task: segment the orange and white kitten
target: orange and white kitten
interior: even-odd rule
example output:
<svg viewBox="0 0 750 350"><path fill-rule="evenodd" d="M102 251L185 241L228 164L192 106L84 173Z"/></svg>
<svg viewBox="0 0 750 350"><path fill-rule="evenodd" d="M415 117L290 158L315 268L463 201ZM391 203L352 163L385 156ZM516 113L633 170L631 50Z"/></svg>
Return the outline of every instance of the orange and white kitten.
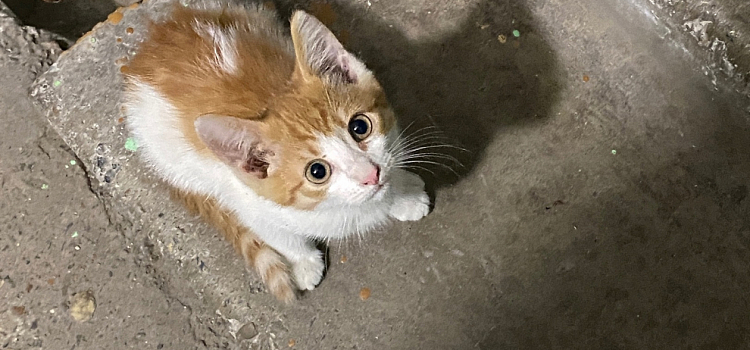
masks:
<svg viewBox="0 0 750 350"><path fill-rule="evenodd" d="M196 8L175 8L168 18L151 25L149 35L127 68L125 102L128 127L138 141L146 161L190 207L218 227L263 279L270 291L283 301L291 301L299 290L312 290L321 280L325 267L321 252L315 246L315 240L337 239L369 231L393 220L418 220L429 212L429 202L422 179L400 167L406 143L400 136L394 114L378 81L359 59L345 50L333 34L317 19L300 10L291 17L291 36L272 11L259 7L226 4Z"/></svg>

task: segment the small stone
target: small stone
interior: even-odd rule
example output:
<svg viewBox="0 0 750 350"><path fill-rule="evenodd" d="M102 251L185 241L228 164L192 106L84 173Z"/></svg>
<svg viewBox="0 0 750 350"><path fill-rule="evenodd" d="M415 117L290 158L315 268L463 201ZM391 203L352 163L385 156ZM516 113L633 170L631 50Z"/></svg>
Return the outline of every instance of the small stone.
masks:
<svg viewBox="0 0 750 350"><path fill-rule="evenodd" d="M237 334L238 338L241 340L251 339L258 335L258 332L255 325L251 322L249 322L241 327L238 331Z"/></svg>
<svg viewBox="0 0 750 350"><path fill-rule="evenodd" d="M80 246L76 245L75 247L74 245L74 249L77 251L79 251L81 249Z"/></svg>
<svg viewBox="0 0 750 350"><path fill-rule="evenodd" d="M501 34L497 36L497 38L499 42L504 44L505 43L507 42L507 37L505 35Z"/></svg>
<svg viewBox="0 0 750 350"><path fill-rule="evenodd" d="M296 342L294 339L290 339L288 343L288 347L290 347L290 348L295 346Z"/></svg>
<svg viewBox="0 0 750 350"><path fill-rule="evenodd" d="M77 321L81 322L85 322L89 320L93 315L95 311L96 307L96 302L92 291L88 290L89 291L81 292L77 293L72 296L70 302L70 313L73 318Z"/></svg>
<svg viewBox="0 0 750 350"><path fill-rule="evenodd" d="M346 263L348 259L345 255L342 255L340 259L341 264L342 263Z"/></svg>
<svg viewBox="0 0 750 350"><path fill-rule="evenodd" d="M366 300L370 297L371 293L371 291L370 289L365 287L361 289L359 295L361 300Z"/></svg>
<svg viewBox="0 0 750 350"><path fill-rule="evenodd" d="M587 75L583 75L583 80L584 82L588 82L590 79L591 78Z"/></svg>

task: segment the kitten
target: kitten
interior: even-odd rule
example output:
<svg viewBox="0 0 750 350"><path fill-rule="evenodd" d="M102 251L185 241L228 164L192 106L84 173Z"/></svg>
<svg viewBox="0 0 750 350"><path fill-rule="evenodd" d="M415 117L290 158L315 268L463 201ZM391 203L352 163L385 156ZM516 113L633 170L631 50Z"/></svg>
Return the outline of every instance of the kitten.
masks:
<svg viewBox="0 0 750 350"><path fill-rule="evenodd" d="M129 130L139 142L143 157L158 175L174 188L174 193L193 210L215 225L256 270L271 293L284 302L294 300L297 290L312 290L320 282L325 267L321 252L315 248L315 240L341 239L353 234L360 235L394 220L418 220L429 212L429 200L420 177L403 169L400 156L409 143L399 135L396 119L377 80L359 59L345 50L333 34L315 18L300 10L291 17L291 37L274 12L257 6L223 5L198 9L176 7L168 19L151 24L149 35L126 69L125 106Z"/></svg>

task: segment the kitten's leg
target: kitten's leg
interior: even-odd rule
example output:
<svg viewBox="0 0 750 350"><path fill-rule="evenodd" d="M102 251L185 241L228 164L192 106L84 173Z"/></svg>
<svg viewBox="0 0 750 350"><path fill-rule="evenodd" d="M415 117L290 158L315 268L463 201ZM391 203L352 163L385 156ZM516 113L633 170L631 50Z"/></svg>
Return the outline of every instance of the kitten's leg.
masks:
<svg viewBox="0 0 750 350"><path fill-rule="evenodd" d="M430 201L428 196L424 189L424 181L417 175L402 169L394 169L391 175L393 187L392 191L393 203L390 209L390 215L394 218L400 221L415 221L420 219L428 214Z"/></svg>
<svg viewBox="0 0 750 350"><path fill-rule="evenodd" d="M297 284L300 290L313 290L321 280L324 272L325 266L322 256L322 252L315 247L315 242L306 237L290 233L278 231L268 234L259 234L266 244L272 247L286 258L292 264L292 273Z"/></svg>
<svg viewBox="0 0 750 350"><path fill-rule="evenodd" d="M181 200L190 211L200 216L217 228L244 258L247 264L254 267L271 294L281 301L288 303L295 299L295 289L287 266L279 254L263 242L251 231L240 224L234 214L220 207L216 201L172 188L172 197Z"/></svg>

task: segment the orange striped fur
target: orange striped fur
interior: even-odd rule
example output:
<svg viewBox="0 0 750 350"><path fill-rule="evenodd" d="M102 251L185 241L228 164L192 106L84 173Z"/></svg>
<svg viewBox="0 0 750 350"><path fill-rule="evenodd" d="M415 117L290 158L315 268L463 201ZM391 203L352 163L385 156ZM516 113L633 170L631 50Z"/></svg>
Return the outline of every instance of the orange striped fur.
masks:
<svg viewBox="0 0 750 350"><path fill-rule="evenodd" d="M248 265L254 267L271 294L281 301L288 303L295 299L295 288L289 274L288 269L281 256L263 242L249 229L239 224L235 215L218 205L214 199L185 192L175 188L171 188L172 199L180 201L192 213L199 216L205 221L217 229L244 259Z"/></svg>

